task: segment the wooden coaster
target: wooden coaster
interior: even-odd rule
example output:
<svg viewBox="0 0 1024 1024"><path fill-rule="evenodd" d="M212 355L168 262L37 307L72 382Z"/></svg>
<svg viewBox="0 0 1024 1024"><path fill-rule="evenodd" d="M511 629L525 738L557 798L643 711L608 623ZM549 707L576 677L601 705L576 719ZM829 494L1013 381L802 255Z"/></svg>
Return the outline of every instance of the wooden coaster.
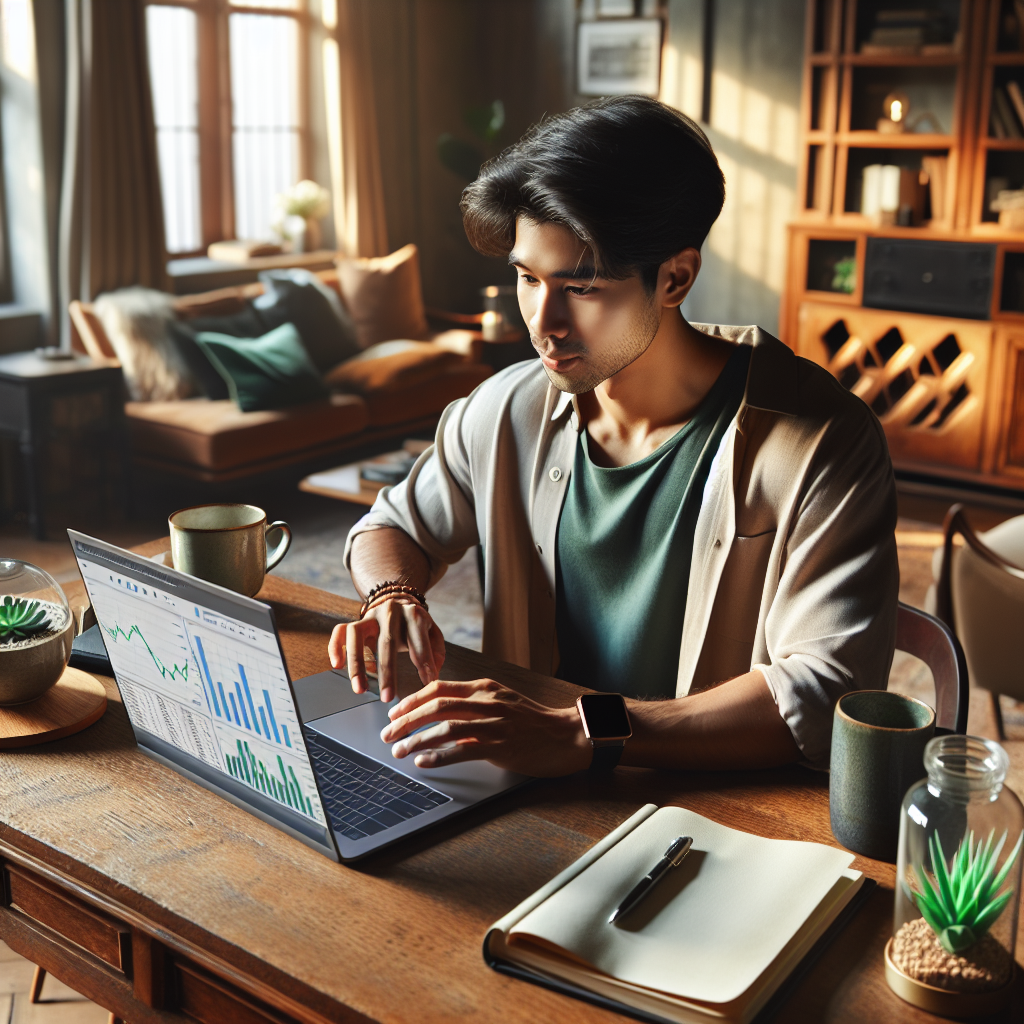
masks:
<svg viewBox="0 0 1024 1024"><path fill-rule="evenodd" d="M0 707L0 749L24 747L59 739L83 730L98 720L108 707L104 686L92 676L78 669L68 667L55 685L38 699L23 704Z"/></svg>

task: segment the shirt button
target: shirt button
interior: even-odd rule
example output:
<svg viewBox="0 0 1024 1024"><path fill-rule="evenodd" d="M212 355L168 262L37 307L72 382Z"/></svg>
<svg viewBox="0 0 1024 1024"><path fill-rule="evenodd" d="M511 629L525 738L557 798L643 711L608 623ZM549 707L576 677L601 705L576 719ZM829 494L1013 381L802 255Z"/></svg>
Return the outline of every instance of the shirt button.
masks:
<svg viewBox="0 0 1024 1024"><path fill-rule="evenodd" d="M721 547L721 540L719 539L715 539L713 546L713 547L717 549L717 548Z"/></svg>
<svg viewBox="0 0 1024 1024"><path fill-rule="evenodd" d="M561 479L562 473L561 469L558 467L552 467L549 471L549 477L551 481L557 483Z"/></svg>
<svg viewBox="0 0 1024 1024"><path fill-rule="evenodd" d="M542 546L539 544L537 544L536 547L539 554L542 554Z"/></svg>

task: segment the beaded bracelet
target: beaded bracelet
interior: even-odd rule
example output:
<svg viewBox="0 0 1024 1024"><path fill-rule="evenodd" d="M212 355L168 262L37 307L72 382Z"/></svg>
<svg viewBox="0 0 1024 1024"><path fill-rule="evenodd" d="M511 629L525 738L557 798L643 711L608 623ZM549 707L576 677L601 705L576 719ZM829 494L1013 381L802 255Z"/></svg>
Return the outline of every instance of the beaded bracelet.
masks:
<svg viewBox="0 0 1024 1024"><path fill-rule="evenodd" d="M385 599L394 596L405 596L410 597L422 606L425 611L429 609L424 595L414 587L401 584L396 581L386 581L379 584L368 593L360 610L359 618L362 619L371 608L376 607Z"/></svg>

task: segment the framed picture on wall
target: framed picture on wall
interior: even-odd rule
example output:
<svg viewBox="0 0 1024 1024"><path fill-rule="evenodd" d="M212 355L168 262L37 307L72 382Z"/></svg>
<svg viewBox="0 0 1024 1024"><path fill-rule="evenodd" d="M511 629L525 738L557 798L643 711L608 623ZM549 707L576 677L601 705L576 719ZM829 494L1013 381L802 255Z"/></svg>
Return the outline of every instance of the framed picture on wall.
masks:
<svg viewBox="0 0 1024 1024"><path fill-rule="evenodd" d="M584 95L599 96L630 94L658 95L660 83L662 20L656 19L623 19L581 22L578 27L577 65L578 69L578 92Z"/></svg>

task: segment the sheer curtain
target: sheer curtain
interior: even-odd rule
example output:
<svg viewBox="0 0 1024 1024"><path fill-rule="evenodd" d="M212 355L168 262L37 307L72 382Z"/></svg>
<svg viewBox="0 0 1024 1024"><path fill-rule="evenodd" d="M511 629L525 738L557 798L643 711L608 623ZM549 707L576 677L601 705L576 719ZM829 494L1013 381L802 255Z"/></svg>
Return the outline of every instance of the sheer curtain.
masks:
<svg viewBox="0 0 1024 1024"><path fill-rule="evenodd" d="M339 0L331 6L331 21L337 22L323 45L323 66L335 227L338 247L349 257L387 255L388 242L376 112L374 100L368 3L364 0Z"/></svg>
<svg viewBox="0 0 1024 1024"><path fill-rule="evenodd" d="M135 284L167 290L166 254L155 131L147 61L144 5L137 0L65 0L67 39L67 94L64 169L61 195L60 280L62 312L73 299L89 300L104 291Z"/></svg>

